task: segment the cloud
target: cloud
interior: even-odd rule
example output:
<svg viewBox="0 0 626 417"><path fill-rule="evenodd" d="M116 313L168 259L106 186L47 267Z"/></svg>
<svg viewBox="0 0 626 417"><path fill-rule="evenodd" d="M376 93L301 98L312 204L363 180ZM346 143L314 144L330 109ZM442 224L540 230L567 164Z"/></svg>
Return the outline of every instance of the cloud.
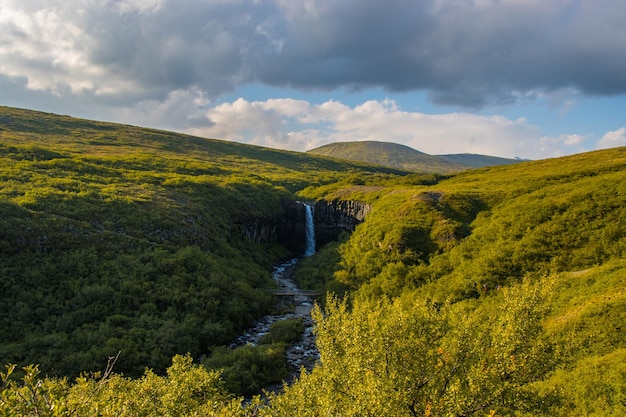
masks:
<svg viewBox="0 0 626 417"><path fill-rule="evenodd" d="M257 27L274 9L263 7L255 1L239 0L226 1L214 0L200 2L163 0L140 1L132 0L51 0L47 2L32 0L6 0L0 8L0 74L9 77L24 77L29 90L45 90L54 94L89 95L93 101L135 102L166 97L173 90L201 89L204 93L214 96L230 90L238 83L250 81L252 72L246 62L254 51L267 43L267 38L257 33Z"/></svg>
<svg viewBox="0 0 626 417"><path fill-rule="evenodd" d="M626 14L626 4L620 0L608 0L601 3L591 0L526 1L399 0L377 1L373 2L316 0L296 2L281 0L281 5L289 30L280 53L274 59L259 63L258 78L270 84L306 87L329 88L348 85L357 88L381 86L393 91L424 89L429 91L431 99L437 103L471 107L512 102L529 91L538 94L564 89L571 89L593 95L626 93L626 29L619 16Z"/></svg>
<svg viewBox="0 0 626 417"><path fill-rule="evenodd" d="M575 153L579 153L589 151L593 148L593 137L588 135L568 134L564 134L556 136L542 136L537 142L537 148L536 150L539 155L543 154L546 157L557 157Z"/></svg>
<svg viewBox="0 0 626 417"><path fill-rule="evenodd" d="M0 103L102 120L112 120L301 151L333 141L386 140L403 143L428 153L473 152L513 157L538 158L588 150L593 137L560 132L547 134L524 119L469 114L476 109L500 109L513 104L538 104L560 110L562 116L578 112L587 97L626 95L626 2L617 0L371 0L95 0L3 0L0 4ZM444 114L429 114L401 109L394 100L374 100L349 105L336 98L351 92L371 89L388 93L421 91L434 103L454 106L461 111ZM301 98L312 92L323 92L324 98L316 101L286 99L225 101L225 95L244 85L260 85L291 88ZM623 131L608 132L596 146L622 143Z"/></svg>
<svg viewBox="0 0 626 417"><path fill-rule="evenodd" d="M626 127L622 127L616 130L608 132L602 137L598 143L598 149L602 149L615 147L622 146L626 146Z"/></svg>
<svg viewBox="0 0 626 417"><path fill-rule="evenodd" d="M84 32L80 25L70 19L66 19L68 11L61 8L40 9L31 11L9 7L0 8L0 69L0 74L10 77L25 77L28 90L48 90L54 94L59 95L69 92L74 93L95 87L89 78L102 75L101 69L84 59L83 50L85 44L81 45L80 40L86 40ZM89 76L74 77L73 73L81 73Z"/></svg>
<svg viewBox="0 0 626 417"><path fill-rule="evenodd" d="M476 108L487 105L512 103L522 98L566 89L588 95L626 94L626 28L622 18L626 13L626 3L621 0L552 0L379 0L364 2L357 0L207 0L202 2L190 0L46 0L4 0L0 10L0 76L26 78L26 88L69 97L80 94L94 102L136 103L145 100L166 100L171 91L198 89L213 99L240 84L254 82L305 89L365 88L380 87L393 91L426 90L435 103Z"/></svg>
<svg viewBox="0 0 626 417"><path fill-rule="evenodd" d="M119 106L109 109L106 114L108 119L130 124L184 132L198 127L210 125L204 116L204 109L209 106L210 102L206 95L198 87L184 90L173 90L163 99L153 99L143 100L130 106Z"/></svg>
<svg viewBox="0 0 626 417"><path fill-rule="evenodd" d="M368 101L352 107L333 100L318 104L312 104L305 100L279 99L260 101L250 101L240 98L233 102L221 104L206 110L207 125L189 130L194 134L231 140L265 146L303 151L332 142L372 140L400 143L430 154L457 153L479 153L499 156L535 159L571 153L583 148L588 138L575 135L565 135L557 137L545 137L539 128L529 124L523 119L513 120L500 116L480 116L467 113L431 114L403 111L394 100Z"/></svg>

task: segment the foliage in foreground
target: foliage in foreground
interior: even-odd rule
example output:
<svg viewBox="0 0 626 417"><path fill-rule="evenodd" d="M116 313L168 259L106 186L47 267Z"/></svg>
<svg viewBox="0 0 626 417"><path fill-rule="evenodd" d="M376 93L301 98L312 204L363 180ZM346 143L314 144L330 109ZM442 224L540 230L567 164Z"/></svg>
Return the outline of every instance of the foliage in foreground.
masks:
<svg viewBox="0 0 626 417"><path fill-rule="evenodd" d="M154 416L193 416L224 417L243 415L240 403L231 397L225 390L221 382L219 372L210 372L199 366L192 365L190 357L176 356L164 376L159 376L148 370L142 377L136 379L126 378L118 374L93 375L80 377L71 385L66 379L50 378L39 379L39 370L33 366L25 368L25 376L20 380L15 380L11 375L13 368L9 367L2 375L2 396L0 400L0 416L36 416L45 417L80 416L125 417Z"/></svg>
<svg viewBox="0 0 626 417"><path fill-rule="evenodd" d="M286 390L285 394L274 398L272 405L277 415L317 416L321 415L368 416L487 415L492 409L499 414L508 414L516 410L540 410L540 399L528 387L529 383L541 379L552 367L555 359L550 340L543 335L541 320L545 315L549 285L526 284L504 290L487 305L470 302L436 305L421 299L403 298L392 300L385 299L375 303L357 302L350 310L346 301L329 300L324 314L319 308L315 313L321 364L310 375L302 374L299 382Z"/></svg>

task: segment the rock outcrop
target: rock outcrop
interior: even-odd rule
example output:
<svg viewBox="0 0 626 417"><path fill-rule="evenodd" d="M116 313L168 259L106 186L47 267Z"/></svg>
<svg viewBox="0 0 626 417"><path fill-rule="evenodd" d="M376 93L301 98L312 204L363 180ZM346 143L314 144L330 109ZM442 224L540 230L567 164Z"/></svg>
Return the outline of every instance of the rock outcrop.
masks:
<svg viewBox="0 0 626 417"><path fill-rule="evenodd" d="M303 204L293 200L283 200L281 203L281 210L270 217L263 217L241 220L239 224L242 233L244 237L257 243L265 243L276 242L286 247L295 254L303 253L306 245L305 214L305 210Z"/></svg>
<svg viewBox="0 0 626 417"><path fill-rule="evenodd" d="M323 201L317 201L314 207L314 217L317 247L320 247L331 241L336 241L342 232L352 232L358 224L365 220L365 218L372 209L371 205L359 201L349 200Z"/></svg>
<svg viewBox="0 0 626 417"><path fill-rule="evenodd" d="M291 200L282 200L281 205L281 210L270 217L243 220L239 222L240 229L244 237L258 243L276 242L284 246L297 255L303 254L306 246L305 208L302 202ZM329 242L337 240L341 232L352 232L356 226L364 220L366 216L372 209L371 205L357 201L347 200L326 201L322 200L314 204L314 215L316 247L319 248Z"/></svg>

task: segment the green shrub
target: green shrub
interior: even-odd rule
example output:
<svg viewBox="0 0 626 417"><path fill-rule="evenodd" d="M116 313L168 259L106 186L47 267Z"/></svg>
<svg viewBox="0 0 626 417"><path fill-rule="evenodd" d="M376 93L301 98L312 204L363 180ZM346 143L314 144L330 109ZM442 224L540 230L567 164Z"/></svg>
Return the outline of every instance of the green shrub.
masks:
<svg viewBox="0 0 626 417"><path fill-rule="evenodd" d="M267 344L282 343L289 344L298 341L302 336L304 329L302 318L293 318L278 321L273 324L272 325L267 333L261 339L261 344Z"/></svg>
<svg viewBox="0 0 626 417"><path fill-rule="evenodd" d="M275 343L258 346L246 345L233 350L223 347L216 348L211 356L203 360L203 365L210 370L223 370L222 376L225 386L231 393L248 397L261 393L262 389L272 384L279 384L289 375L285 360L285 343Z"/></svg>

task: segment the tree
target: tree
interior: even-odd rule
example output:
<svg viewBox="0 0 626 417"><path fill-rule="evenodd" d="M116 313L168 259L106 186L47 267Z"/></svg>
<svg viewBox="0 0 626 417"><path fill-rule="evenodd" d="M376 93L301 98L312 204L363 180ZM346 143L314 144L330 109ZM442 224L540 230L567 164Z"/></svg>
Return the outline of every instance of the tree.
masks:
<svg viewBox="0 0 626 417"><path fill-rule="evenodd" d="M543 331L540 320L544 313L545 285L527 283L505 290L488 303L477 304L474 300L453 304L435 305L425 300L405 296L393 301L384 299L376 303L356 302L350 310L348 300L328 299L325 311L317 308L314 313L321 363L311 374L303 373L295 386L287 387L284 396L272 399L273 415L412 416L443 415L467 416L538 407L527 393L527 384L542 377L551 364L549 344L542 335Z"/></svg>
<svg viewBox="0 0 626 417"><path fill-rule="evenodd" d="M208 371L202 366L193 365L190 356L175 356L165 376L159 376L148 369L142 378L133 379L112 373L112 361L104 373L79 377L74 384L68 384L67 379L49 378L41 379L36 365L23 368L24 375L21 381L13 378L14 366L8 366L6 372L1 373L2 393L0 400L0 416L82 417L98 415L104 417L193 416L226 417L244 416L246 411L241 404L241 400L234 398L224 390L219 371Z"/></svg>

